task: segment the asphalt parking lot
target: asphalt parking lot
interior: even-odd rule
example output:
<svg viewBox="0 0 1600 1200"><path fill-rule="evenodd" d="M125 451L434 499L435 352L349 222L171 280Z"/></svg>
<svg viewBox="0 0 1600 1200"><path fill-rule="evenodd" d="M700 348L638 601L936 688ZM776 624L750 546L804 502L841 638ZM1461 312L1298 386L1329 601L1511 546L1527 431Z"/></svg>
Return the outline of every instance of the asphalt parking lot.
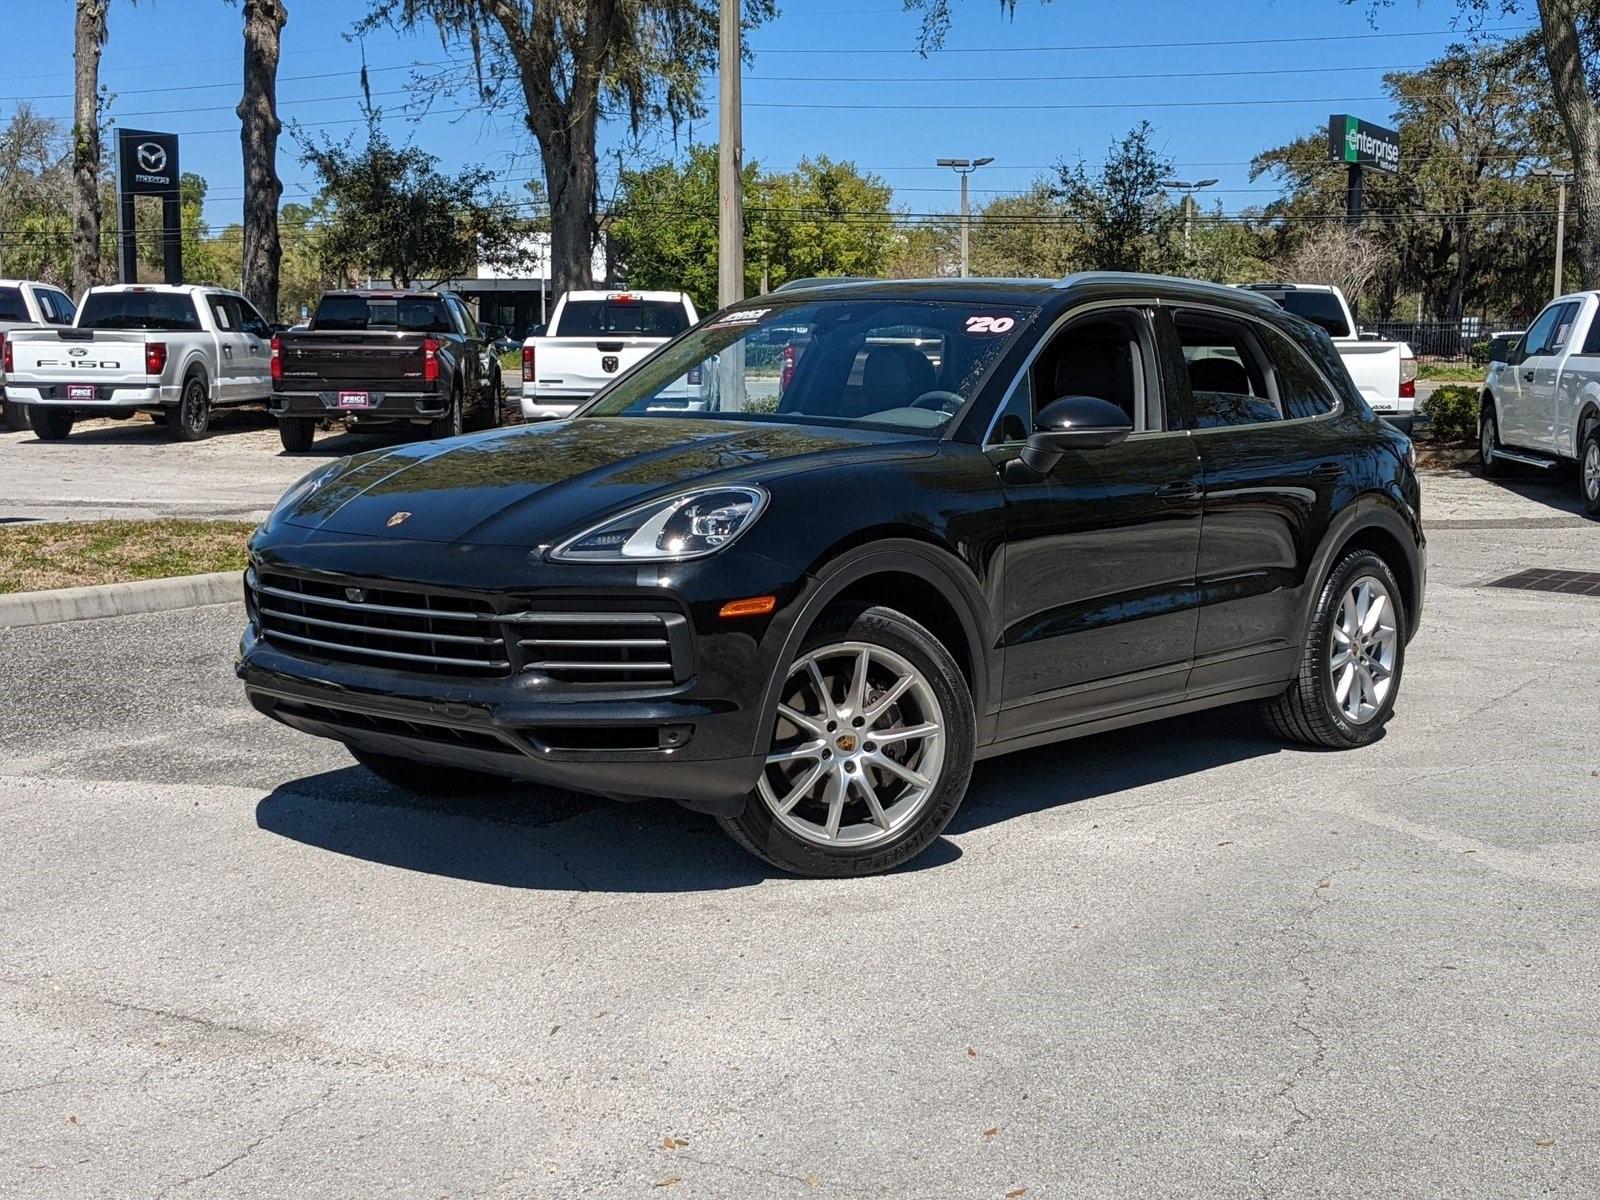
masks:
<svg viewBox="0 0 1600 1200"><path fill-rule="evenodd" d="M1388 736L1353 754L1288 749L1264 736L1248 710L1224 710L983 763L949 833L909 869L881 879L817 882L780 877L731 846L709 821L674 808L514 793L457 803L418 802L368 777L337 747L278 728L245 708L229 668L243 610L235 605L0 632L0 1196L205 1196L1202 1197L1593 1196L1600 1188L1600 740L1600 599L1482 587L1526 566L1600 570L1600 525L1578 516L1571 481L1492 484L1455 471L1426 478L1431 537L1428 605ZM5 444L0 459L9 484L15 464L44 446ZM227 435L198 447L234 462Z"/></svg>

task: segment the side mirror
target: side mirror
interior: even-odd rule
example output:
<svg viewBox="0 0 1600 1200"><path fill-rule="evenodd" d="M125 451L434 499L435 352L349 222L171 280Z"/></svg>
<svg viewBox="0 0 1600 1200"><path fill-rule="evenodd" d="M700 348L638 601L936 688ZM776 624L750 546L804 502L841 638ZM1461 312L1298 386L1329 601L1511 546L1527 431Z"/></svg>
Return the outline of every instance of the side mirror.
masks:
<svg viewBox="0 0 1600 1200"><path fill-rule="evenodd" d="M1100 449L1120 444L1134 431L1128 417L1121 408L1103 399L1081 395L1061 398L1045 406L1037 415L1034 430L1024 445L1020 460L1031 470L1042 475L1053 469L1066 451Z"/></svg>

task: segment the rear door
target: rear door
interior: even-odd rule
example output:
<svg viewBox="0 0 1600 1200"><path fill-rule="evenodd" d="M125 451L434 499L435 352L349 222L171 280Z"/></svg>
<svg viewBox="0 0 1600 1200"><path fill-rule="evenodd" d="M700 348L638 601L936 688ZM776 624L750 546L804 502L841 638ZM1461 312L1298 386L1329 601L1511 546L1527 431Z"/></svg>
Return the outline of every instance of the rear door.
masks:
<svg viewBox="0 0 1600 1200"><path fill-rule="evenodd" d="M1333 508L1350 448L1342 431L1326 417L1336 403L1333 388L1295 343L1274 326L1221 310L1181 307L1162 314L1159 324L1168 358L1180 380L1181 397L1203 472L1204 514L1196 576L1199 608L1190 696L1201 696L1290 678L1299 648L1302 585Z"/></svg>
<svg viewBox="0 0 1600 1200"><path fill-rule="evenodd" d="M229 304L237 310L239 328L243 336L246 356L240 365L241 399L263 399L271 392L270 359L271 327L253 306L242 297L232 296Z"/></svg>
<svg viewBox="0 0 1600 1200"><path fill-rule="evenodd" d="M214 328L218 350L217 374L215 394L218 401L229 404L249 395L249 353L247 341L240 328L240 316L236 300L221 293L206 293L204 299Z"/></svg>

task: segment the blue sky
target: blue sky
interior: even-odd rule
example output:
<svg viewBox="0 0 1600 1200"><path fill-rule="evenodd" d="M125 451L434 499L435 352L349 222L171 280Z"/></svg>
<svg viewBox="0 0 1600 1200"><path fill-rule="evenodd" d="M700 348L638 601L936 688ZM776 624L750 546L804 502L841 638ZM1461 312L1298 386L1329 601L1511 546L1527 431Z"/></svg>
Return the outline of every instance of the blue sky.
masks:
<svg viewBox="0 0 1600 1200"><path fill-rule="evenodd" d="M1218 177L1212 193L1231 212L1272 199L1269 182L1248 180L1247 164L1253 153L1325 124L1328 113L1348 111L1382 123L1390 116L1380 81L1386 70L1421 65L1459 36L1448 32L1457 12L1452 0L1398 3L1369 25L1365 4L1320 0L1154 0L1117 4L1023 0L1010 20L992 0L961 4L945 51L922 58L913 51L918 21L893 0L790 0L779 17L749 37L755 61L746 68L744 129L747 156L776 169L815 153L853 161L894 185L898 203L913 212L948 210L956 205L955 179L935 158L992 155L997 161L974 177L975 199L1019 189L1061 157L1099 159L1111 140L1148 118L1182 178ZM111 115L129 127L181 132L183 168L203 173L210 185L207 216L214 226L239 219L242 191L236 105L240 78L240 12L219 0L113 0L102 78L115 94ZM360 0L290 0L279 81L282 116L339 137L357 128L360 49L344 37L366 7ZM32 48L25 63L9 55L0 76L0 113L29 97L44 113L70 120L72 0L10 0L7 44ZM480 161L501 172L510 192L539 167L515 117L456 113L386 121L392 137L413 140L451 166ZM402 88L409 63L443 57L437 36L379 33L366 39L364 53L376 94ZM312 184L287 135L279 150L287 200L305 200ZM679 133L679 142L715 138L714 114ZM674 143L664 131L648 153L671 154ZM407 99L396 93L375 100L398 109ZM609 135L612 170L623 139Z"/></svg>

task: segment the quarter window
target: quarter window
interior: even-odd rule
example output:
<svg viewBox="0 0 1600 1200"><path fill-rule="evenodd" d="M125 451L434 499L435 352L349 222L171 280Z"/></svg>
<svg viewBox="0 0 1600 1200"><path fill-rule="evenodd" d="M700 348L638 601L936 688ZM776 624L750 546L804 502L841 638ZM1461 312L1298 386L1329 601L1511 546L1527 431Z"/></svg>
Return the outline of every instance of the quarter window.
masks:
<svg viewBox="0 0 1600 1200"><path fill-rule="evenodd" d="M1274 329L1262 328L1259 332L1275 372L1279 400L1288 418L1305 418L1323 415L1331 411L1335 404L1329 385L1290 338Z"/></svg>
<svg viewBox="0 0 1600 1200"><path fill-rule="evenodd" d="M1284 419L1283 407L1271 382L1270 371L1253 332L1243 323L1220 317L1180 312L1174 318L1193 402L1194 428L1201 429L1266 423Z"/></svg>

